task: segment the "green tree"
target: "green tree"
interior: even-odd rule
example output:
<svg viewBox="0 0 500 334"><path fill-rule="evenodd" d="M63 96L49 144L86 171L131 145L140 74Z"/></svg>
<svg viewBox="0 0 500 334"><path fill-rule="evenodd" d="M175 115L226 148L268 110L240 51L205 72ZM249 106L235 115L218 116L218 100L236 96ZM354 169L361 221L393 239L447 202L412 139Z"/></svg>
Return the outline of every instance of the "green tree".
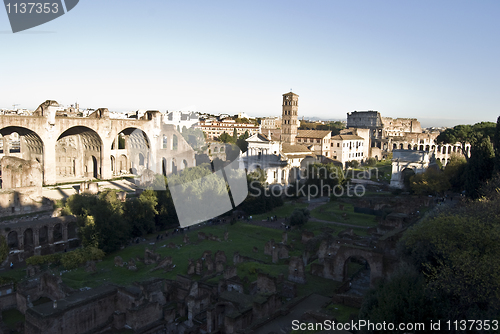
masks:
<svg viewBox="0 0 500 334"><path fill-rule="evenodd" d="M372 166L371 167L376 165L377 162L375 158L371 157L366 161L366 165L368 166Z"/></svg>
<svg viewBox="0 0 500 334"><path fill-rule="evenodd" d="M265 171L259 168L256 170L247 174L247 179L249 194L243 202L238 208L245 211L248 214L258 214L270 211L276 207L283 205L283 201L280 191L275 192L267 186L266 182L267 176Z"/></svg>
<svg viewBox="0 0 500 334"><path fill-rule="evenodd" d="M494 141L493 143L495 155L494 166L495 171L498 172L500 171L500 115L497 119L497 123L496 124L494 138L493 136Z"/></svg>
<svg viewBox="0 0 500 334"><path fill-rule="evenodd" d="M177 217L172 197L169 189L167 184L166 190L160 191L156 191L157 204L156 209L158 213L155 217L155 224L158 230L163 230L172 227L178 226L179 223Z"/></svg>
<svg viewBox="0 0 500 334"><path fill-rule="evenodd" d="M238 139L237 130L235 127L233 131L232 142L235 143L236 143L237 139Z"/></svg>
<svg viewBox="0 0 500 334"><path fill-rule="evenodd" d="M409 261L426 277L426 287L432 292L451 303L446 311L449 318L462 319L478 316L490 316L500 311L500 242L500 220L495 213L498 201L486 205L478 204L472 204L472 208L466 208L458 214L447 214L423 221L411 228L403 237L401 242L404 256ZM475 211L484 212L477 215Z"/></svg>
<svg viewBox="0 0 500 334"><path fill-rule="evenodd" d="M314 163L307 166L306 183L309 189L309 186L314 185L316 190L318 188L318 196L326 190L330 192L333 191L333 188L338 185L343 185L345 182L344 174L342 168L332 163L326 164Z"/></svg>
<svg viewBox="0 0 500 334"><path fill-rule="evenodd" d="M123 203L118 200L115 191L108 190L99 194L98 196L84 195L74 195L69 198L67 203L72 213L78 216L79 233L83 244L98 247L106 252L111 252L118 249L127 242L130 237L130 227L123 217Z"/></svg>
<svg viewBox="0 0 500 334"><path fill-rule="evenodd" d="M426 281L423 275L410 265L402 264L396 272L369 292L365 298L359 313L359 319L369 320L374 323L414 323L425 322L427 325L432 320L436 320L443 316L440 313L441 308L437 307L436 299L434 299L426 288ZM364 328L361 332L366 333L374 332Z"/></svg>
<svg viewBox="0 0 500 334"><path fill-rule="evenodd" d="M482 122L471 125L458 125L452 128L449 128L439 134L435 141L440 145L443 144L454 144L458 142L462 145L463 149L467 143L471 143L472 145L477 141L484 137L493 137L495 132L496 124L492 122ZM468 159L467 155L465 159Z"/></svg>
<svg viewBox="0 0 500 334"><path fill-rule="evenodd" d="M466 159L461 155L455 154L451 156L450 160L447 164L444 169L444 173L450 184L451 188L455 191L462 191L464 188L465 179L464 181L464 174L467 163Z"/></svg>
<svg viewBox="0 0 500 334"><path fill-rule="evenodd" d="M245 140L250 137L248 130L242 135L240 136L239 137L236 141L236 145L240 148L241 152L245 153L248 149L248 142Z"/></svg>
<svg viewBox="0 0 500 334"><path fill-rule="evenodd" d="M416 174L410 177L410 187L413 192L418 195L428 195L441 194L445 191L449 189L451 185L445 175L442 171L434 168L429 168L423 173Z"/></svg>
<svg viewBox="0 0 500 334"><path fill-rule="evenodd" d="M2 263L7 258L8 254L9 251L7 242L4 236L0 235L0 263Z"/></svg>
<svg viewBox="0 0 500 334"><path fill-rule="evenodd" d="M156 209L158 202L156 193L152 190L144 190L138 198L126 201L124 207L124 216L130 225L132 237L138 237L155 231L155 216L159 213Z"/></svg>
<svg viewBox="0 0 500 334"><path fill-rule="evenodd" d="M352 160L348 162L348 166L353 168L357 168L359 166L359 162L356 160Z"/></svg>
<svg viewBox="0 0 500 334"><path fill-rule="evenodd" d="M339 121L334 121L329 123L328 124L329 130L333 131L332 132L332 136L334 136L340 134L340 131L345 128L345 124L343 122Z"/></svg>
<svg viewBox="0 0 500 334"><path fill-rule="evenodd" d="M310 216L310 213L308 209L294 209L290 217L290 225L293 226L303 226L308 220Z"/></svg>
<svg viewBox="0 0 500 334"><path fill-rule="evenodd" d="M221 134L218 139L220 142L227 143L233 143L233 137L231 136L225 132Z"/></svg>
<svg viewBox="0 0 500 334"><path fill-rule="evenodd" d="M476 198L480 195L478 191L482 183L491 178L493 172L494 162L494 151L489 137L484 137L475 142L471 147L471 156L465 169L465 184L464 184L467 197Z"/></svg>

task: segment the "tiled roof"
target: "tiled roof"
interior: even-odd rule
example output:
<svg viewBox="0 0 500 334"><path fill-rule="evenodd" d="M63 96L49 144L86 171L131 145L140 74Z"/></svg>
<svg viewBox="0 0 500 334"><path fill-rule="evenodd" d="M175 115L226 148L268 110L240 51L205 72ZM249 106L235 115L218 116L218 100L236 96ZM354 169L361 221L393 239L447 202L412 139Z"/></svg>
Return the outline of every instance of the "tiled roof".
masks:
<svg viewBox="0 0 500 334"><path fill-rule="evenodd" d="M305 146L297 144L293 145L292 145L284 143L282 145L282 151L284 154L291 153L303 153L312 154L312 152Z"/></svg>
<svg viewBox="0 0 500 334"><path fill-rule="evenodd" d="M332 132L328 130L298 130L297 137L306 138L317 138L321 139L327 136Z"/></svg>
<svg viewBox="0 0 500 334"><path fill-rule="evenodd" d="M298 159L303 159L307 157L315 157L315 156L312 152L308 154L293 154L289 153L284 155L289 159L295 159L300 158Z"/></svg>
<svg viewBox="0 0 500 334"><path fill-rule="evenodd" d="M335 135L337 136L333 136L332 139L337 140L363 140L365 139L361 137L356 135Z"/></svg>

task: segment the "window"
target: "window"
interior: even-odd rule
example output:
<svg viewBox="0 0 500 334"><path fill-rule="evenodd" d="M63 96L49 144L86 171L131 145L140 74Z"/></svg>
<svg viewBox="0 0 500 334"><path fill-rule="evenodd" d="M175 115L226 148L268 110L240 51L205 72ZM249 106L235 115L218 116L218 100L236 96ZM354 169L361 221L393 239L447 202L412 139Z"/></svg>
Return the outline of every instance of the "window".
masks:
<svg viewBox="0 0 500 334"><path fill-rule="evenodd" d="M337 147L340 147L340 143L337 143Z"/></svg>
<svg viewBox="0 0 500 334"><path fill-rule="evenodd" d="M177 150L178 148L178 139L176 135L173 135L172 146L172 150Z"/></svg>

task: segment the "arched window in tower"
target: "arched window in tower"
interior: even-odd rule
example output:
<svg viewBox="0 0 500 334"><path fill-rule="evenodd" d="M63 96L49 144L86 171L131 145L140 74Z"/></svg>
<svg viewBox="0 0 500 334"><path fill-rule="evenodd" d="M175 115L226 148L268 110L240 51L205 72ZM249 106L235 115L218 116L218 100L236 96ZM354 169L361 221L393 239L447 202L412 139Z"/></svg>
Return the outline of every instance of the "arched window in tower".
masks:
<svg viewBox="0 0 500 334"><path fill-rule="evenodd" d="M167 149L168 147L168 139L166 135L163 135L163 144L162 142L163 146L162 145L163 149Z"/></svg>

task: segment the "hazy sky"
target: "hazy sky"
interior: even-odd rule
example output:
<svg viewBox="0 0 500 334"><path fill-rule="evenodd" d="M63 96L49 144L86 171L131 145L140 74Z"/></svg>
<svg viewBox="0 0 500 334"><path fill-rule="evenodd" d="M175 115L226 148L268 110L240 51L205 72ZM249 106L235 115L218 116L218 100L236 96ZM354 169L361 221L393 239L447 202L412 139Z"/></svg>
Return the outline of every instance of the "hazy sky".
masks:
<svg viewBox="0 0 500 334"><path fill-rule="evenodd" d="M291 89L299 95L299 116L345 120L347 111L376 110L389 117L418 117L425 126L478 122L482 120L495 121L500 114L500 1L374 1L273 1L224 1L82 0L73 10L58 19L24 32L12 34L5 9L0 9L0 107L7 108L16 102L20 107L33 109L49 98L66 105L78 101L82 107L127 111L140 109L181 110L232 114L243 112L256 116L281 114L281 95Z"/></svg>

